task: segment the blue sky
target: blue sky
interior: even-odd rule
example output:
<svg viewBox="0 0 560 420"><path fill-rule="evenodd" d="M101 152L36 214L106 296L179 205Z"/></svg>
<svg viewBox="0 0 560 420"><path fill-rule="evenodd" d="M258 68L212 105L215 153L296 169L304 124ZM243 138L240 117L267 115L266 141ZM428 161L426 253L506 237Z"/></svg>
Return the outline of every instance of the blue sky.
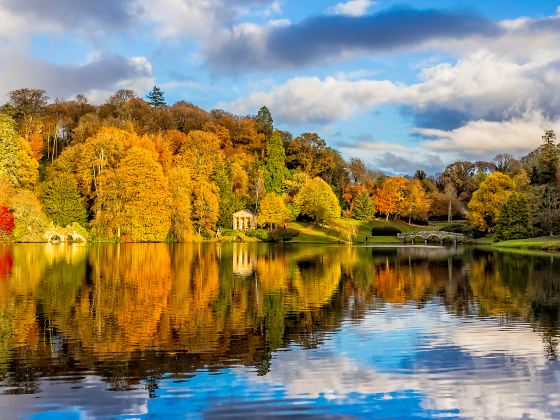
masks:
<svg viewBox="0 0 560 420"><path fill-rule="evenodd" d="M560 1L443 1L345 0L335 1L259 0L101 0L94 2L86 0L0 0L0 94L7 100L6 92L22 86L46 89L50 97L70 98L81 92L98 104L118 88L133 88L143 97L155 83L163 88L169 103L185 99L206 109L221 108L239 114L255 114L262 104L270 107L277 127L297 133L317 131L330 145L340 150L345 157L360 156L370 167L390 173L411 173L420 168L435 174L447 164L457 159L487 160L504 151L519 157L539 145L543 129L560 127Z"/></svg>

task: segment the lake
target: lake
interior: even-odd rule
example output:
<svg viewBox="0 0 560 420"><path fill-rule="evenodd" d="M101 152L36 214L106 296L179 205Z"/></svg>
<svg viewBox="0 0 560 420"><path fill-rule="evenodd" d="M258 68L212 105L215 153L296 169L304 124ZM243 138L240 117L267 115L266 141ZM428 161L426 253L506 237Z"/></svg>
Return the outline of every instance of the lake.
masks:
<svg viewBox="0 0 560 420"><path fill-rule="evenodd" d="M0 418L45 418L244 417L289 416L316 418L434 417L469 418L560 418L560 364L558 354L560 307L560 256L522 254L470 248L410 247L391 248L313 245L209 244L37 245L0 245Z"/></svg>

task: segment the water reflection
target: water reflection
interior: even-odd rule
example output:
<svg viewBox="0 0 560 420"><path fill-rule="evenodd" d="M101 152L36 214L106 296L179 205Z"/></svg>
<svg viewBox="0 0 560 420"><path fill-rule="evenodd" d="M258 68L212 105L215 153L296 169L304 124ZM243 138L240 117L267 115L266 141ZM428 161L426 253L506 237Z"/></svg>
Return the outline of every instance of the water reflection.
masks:
<svg viewBox="0 0 560 420"><path fill-rule="evenodd" d="M361 417L385 416L548 417L560 417L558 344L560 260L553 256L524 255L460 248L390 248L200 244L131 244L115 246L22 245L0 246L0 357L1 405L14 415L48 410L67 414L75 412L92 416L195 413L209 415L292 414L324 417L335 413Z"/></svg>

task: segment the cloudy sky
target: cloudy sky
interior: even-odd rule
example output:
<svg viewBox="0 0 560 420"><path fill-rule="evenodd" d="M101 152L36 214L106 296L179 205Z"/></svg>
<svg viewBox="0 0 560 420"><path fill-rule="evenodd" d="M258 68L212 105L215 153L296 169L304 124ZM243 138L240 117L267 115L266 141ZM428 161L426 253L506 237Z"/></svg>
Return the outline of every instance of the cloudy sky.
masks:
<svg viewBox="0 0 560 420"><path fill-rule="evenodd" d="M346 157L359 156L373 168L392 173L409 173L421 168L433 174L456 159L490 159L501 151L520 156L540 144L543 129L560 127L560 0L448 0L416 0L407 2L391 0L234 0L0 0L0 102L7 100L6 92L19 87L44 88L51 98L69 98L81 92L98 104L117 88L133 88L143 96L155 83L163 88L169 103L185 99L206 109L221 108L238 114L255 114L262 105L270 107L276 126L296 133L316 131Z"/></svg>

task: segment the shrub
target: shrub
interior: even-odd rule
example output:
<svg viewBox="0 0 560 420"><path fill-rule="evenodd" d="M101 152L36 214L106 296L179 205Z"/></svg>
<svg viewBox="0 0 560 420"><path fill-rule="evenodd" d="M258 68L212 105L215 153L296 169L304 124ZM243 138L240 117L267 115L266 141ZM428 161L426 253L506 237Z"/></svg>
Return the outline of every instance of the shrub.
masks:
<svg viewBox="0 0 560 420"><path fill-rule="evenodd" d="M230 237L234 236L235 235L235 231L231 229L223 229L221 232L221 236Z"/></svg>
<svg viewBox="0 0 560 420"><path fill-rule="evenodd" d="M263 241L268 241L269 239L269 235L267 231L263 229L258 229L254 230L251 230L244 232L247 237L251 237L256 238Z"/></svg>
<svg viewBox="0 0 560 420"><path fill-rule="evenodd" d="M397 228L390 226L385 226L381 227L374 227L371 232L371 236L395 236L400 233L402 233L402 231Z"/></svg>
<svg viewBox="0 0 560 420"><path fill-rule="evenodd" d="M335 236L341 240L345 242L352 242L356 238L357 234L357 230L355 224L350 222L339 219L336 219L330 223L330 227Z"/></svg>
<svg viewBox="0 0 560 420"><path fill-rule="evenodd" d="M443 226L440 230L443 231L462 234L470 238L479 238L485 235L484 233L473 228L470 224L466 223L461 223L455 222L457 223L451 223Z"/></svg>
<svg viewBox="0 0 560 420"><path fill-rule="evenodd" d="M88 230L77 222L73 222L71 226L71 229L82 236L84 239L89 240L90 240L90 238Z"/></svg>
<svg viewBox="0 0 560 420"><path fill-rule="evenodd" d="M211 238L214 236L212 232L205 229L202 229L200 233L201 237L205 240L213 239Z"/></svg>

